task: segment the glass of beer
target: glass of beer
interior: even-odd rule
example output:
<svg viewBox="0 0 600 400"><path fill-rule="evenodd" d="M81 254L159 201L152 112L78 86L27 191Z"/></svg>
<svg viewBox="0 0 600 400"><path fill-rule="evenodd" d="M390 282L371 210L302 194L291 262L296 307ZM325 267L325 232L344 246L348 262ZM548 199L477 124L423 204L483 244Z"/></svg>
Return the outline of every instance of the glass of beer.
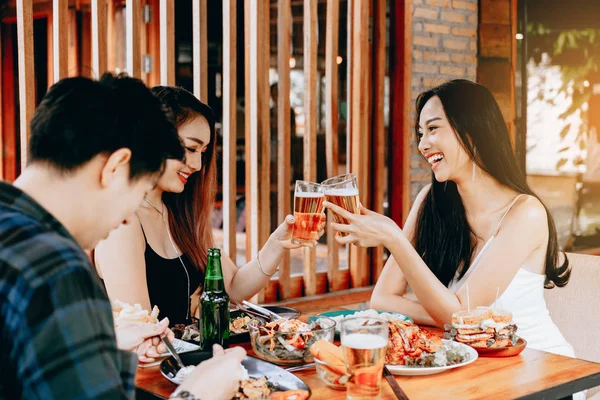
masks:
<svg viewBox="0 0 600 400"><path fill-rule="evenodd" d="M295 222L291 242L297 244L311 244L318 240L321 227L322 219L324 194L322 186L317 183L297 180L296 183L294 201L294 212Z"/></svg>
<svg viewBox="0 0 600 400"><path fill-rule="evenodd" d="M341 342L347 373L350 377L347 386L347 400L380 400L380 388L388 341L388 322L382 319L369 317L357 317L343 320L340 327Z"/></svg>
<svg viewBox="0 0 600 400"><path fill-rule="evenodd" d="M326 200L352 213L357 214L359 213L359 193L355 174L345 174L328 179L322 182L323 190ZM349 224L348 220L334 213L333 214L335 222L343 224ZM348 234L341 232L337 232L341 236L345 236Z"/></svg>

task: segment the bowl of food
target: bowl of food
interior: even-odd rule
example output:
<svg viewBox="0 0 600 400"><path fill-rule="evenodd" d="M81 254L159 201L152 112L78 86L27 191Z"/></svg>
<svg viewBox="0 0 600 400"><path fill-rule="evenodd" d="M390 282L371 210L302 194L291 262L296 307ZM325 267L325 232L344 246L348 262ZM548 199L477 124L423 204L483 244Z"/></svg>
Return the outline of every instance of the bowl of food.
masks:
<svg viewBox="0 0 600 400"><path fill-rule="evenodd" d="M334 338L335 321L326 317L319 317L308 323L295 319L287 320L283 319L267 322L256 319L251 320L248 324L251 345L257 357L270 362L283 365L298 365L314 361L310 349L316 341L323 340L333 342Z"/></svg>
<svg viewBox="0 0 600 400"><path fill-rule="evenodd" d="M242 343L250 341L248 330L248 324L253 317L253 316L239 309L230 310L230 332L229 341L234 344L238 343ZM267 309L278 314L283 318L288 319L295 319L300 315L300 311L296 309L282 306L263 306Z"/></svg>
<svg viewBox="0 0 600 400"><path fill-rule="evenodd" d="M345 364L343 358L343 353L341 348L326 340L319 340L312 345L310 351L314 358L317 375L328 387L339 390L346 390L346 383L348 382L349 374L347 376Z"/></svg>

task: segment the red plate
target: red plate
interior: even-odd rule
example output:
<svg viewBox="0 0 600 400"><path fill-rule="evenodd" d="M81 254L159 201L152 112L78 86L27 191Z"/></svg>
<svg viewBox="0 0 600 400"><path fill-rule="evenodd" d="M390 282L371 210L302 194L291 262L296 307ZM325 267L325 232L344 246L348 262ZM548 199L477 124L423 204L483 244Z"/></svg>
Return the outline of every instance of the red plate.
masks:
<svg viewBox="0 0 600 400"><path fill-rule="evenodd" d="M521 353L525 348L527 344L524 338L519 338L515 346L504 347L498 348L484 348L474 347L480 356L487 357L508 357L515 356Z"/></svg>

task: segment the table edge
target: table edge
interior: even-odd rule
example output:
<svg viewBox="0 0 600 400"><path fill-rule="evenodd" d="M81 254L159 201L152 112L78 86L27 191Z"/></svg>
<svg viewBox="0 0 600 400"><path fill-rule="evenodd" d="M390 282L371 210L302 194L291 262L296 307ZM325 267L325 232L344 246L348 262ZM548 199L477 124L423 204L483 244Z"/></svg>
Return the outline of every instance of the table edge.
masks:
<svg viewBox="0 0 600 400"><path fill-rule="evenodd" d="M519 400L528 400L566 397L578 392L600 386L600 372L597 372L572 381L559 384L555 386L520 397L516 398Z"/></svg>

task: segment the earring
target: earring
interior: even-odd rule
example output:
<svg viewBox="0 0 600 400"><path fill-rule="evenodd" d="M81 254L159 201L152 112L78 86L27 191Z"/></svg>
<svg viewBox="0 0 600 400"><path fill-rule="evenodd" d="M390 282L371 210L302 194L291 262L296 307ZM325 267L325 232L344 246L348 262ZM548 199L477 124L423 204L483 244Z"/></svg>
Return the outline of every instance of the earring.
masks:
<svg viewBox="0 0 600 400"><path fill-rule="evenodd" d="M476 167L475 159L473 159L472 164L472 180L474 183L475 179ZM476 149L474 149L474 158L476 155Z"/></svg>

